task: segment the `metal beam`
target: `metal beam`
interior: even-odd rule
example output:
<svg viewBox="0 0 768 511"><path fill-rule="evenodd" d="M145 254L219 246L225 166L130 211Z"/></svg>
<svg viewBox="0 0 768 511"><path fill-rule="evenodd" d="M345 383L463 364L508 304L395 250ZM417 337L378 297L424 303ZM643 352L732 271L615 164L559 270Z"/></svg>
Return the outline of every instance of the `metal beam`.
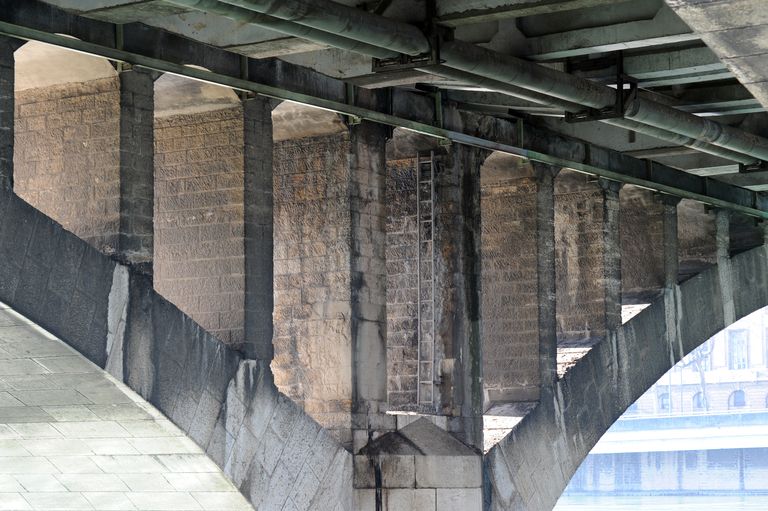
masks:
<svg viewBox="0 0 768 511"><path fill-rule="evenodd" d="M443 0L437 2L437 13L439 22L444 25L455 27L463 25L513 18L573 10L617 3L617 0Z"/></svg>
<svg viewBox="0 0 768 511"><path fill-rule="evenodd" d="M731 72L727 70L721 70L714 72L706 72L700 73L684 74L662 78L644 79L638 81L638 86L645 88L664 87L678 85L726 80L734 78Z"/></svg>
<svg viewBox="0 0 768 511"><path fill-rule="evenodd" d="M729 173L716 176L716 179L722 182L756 191L764 191L768 190L768 171L758 171L760 172L740 173Z"/></svg>
<svg viewBox="0 0 768 511"><path fill-rule="evenodd" d="M695 47L682 49L659 51L643 54L631 54L623 56L623 72L627 75L639 80L666 78L683 75L697 73L719 72L727 69L720 59L707 47ZM616 66L606 61L606 65L600 68L573 72L579 76L603 82L615 80L617 72ZM594 62L589 60L585 62Z"/></svg>
<svg viewBox="0 0 768 511"><path fill-rule="evenodd" d="M317 4L309 0L220 0L225 3L287 21L314 28L349 39L372 44L409 55L417 55L430 52L430 44L426 36L415 26L393 21L381 16L333 2Z"/></svg>
<svg viewBox="0 0 768 511"><path fill-rule="evenodd" d="M645 20L571 31L530 38L527 41L523 55L530 60L554 60L597 53L610 52L698 40L699 36L691 31L689 27L670 9L664 5L652 20Z"/></svg>
<svg viewBox="0 0 768 511"><path fill-rule="evenodd" d="M5 22L0 22L0 34L23 39L39 41L82 52L159 71L279 99L292 101L391 126L399 127L425 135L491 151L497 151L613 180L636 185L740 212L744 214L768 219L768 196L693 175L662 165L634 159L612 150L595 146L576 140L568 139L532 126L524 128L525 134L515 130L515 124L505 122L506 131L492 126L485 138L458 131L440 128L428 123L398 116L340 101L240 78L241 67L231 74L208 71L170 61L131 52ZM195 55L194 51L184 52L181 47L174 52ZM196 43L189 41L187 49L197 48ZM477 123L472 123L472 130L476 131ZM519 147L509 142L516 139ZM495 120L499 125L505 121ZM157 46L149 46L157 51Z"/></svg>
<svg viewBox="0 0 768 511"><path fill-rule="evenodd" d="M616 99L616 91L586 79L580 78L521 59L505 55L465 42L454 40L444 42L441 48L441 54L445 61L444 67L450 67L467 74L480 76L485 81L494 81L504 85L494 89L506 93L503 87L510 86L527 89L541 95L548 96L597 109L614 106ZM727 151L727 158L742 163L753 163L757 160L768 160L768 139L701 118L649 100L636 94L625 101L625 113L623 119L608 119L607 123L615 123L627 120L643 124L650 135L664 139L660 134L653 134L648 129L670 132L692 139L694 145L701 145L703 150L711 144Z"/></svg>
<svg viewBox="0 0 768 511"><path fill-rule="evenodd" d="M398 56L395 52L350 39L331 33L322 31L245 9L215 0L163 0L167 3L181 7L212 13L245 23L257 25L292 36L309 39L320 43L377 58L392 58Z"/></svg>

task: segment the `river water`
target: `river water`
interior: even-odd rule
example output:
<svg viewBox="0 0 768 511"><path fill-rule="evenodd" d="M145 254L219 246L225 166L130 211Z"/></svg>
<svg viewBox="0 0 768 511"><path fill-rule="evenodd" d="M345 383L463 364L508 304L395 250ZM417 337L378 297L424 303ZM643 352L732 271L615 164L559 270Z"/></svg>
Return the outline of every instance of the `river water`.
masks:
<svg viewBox="0 0 768 511"><path fill-rule="evenodd" d="M587 496L565 495L559 501L553 511L717 511L768 511L768 495L760 496Z"/></svg>

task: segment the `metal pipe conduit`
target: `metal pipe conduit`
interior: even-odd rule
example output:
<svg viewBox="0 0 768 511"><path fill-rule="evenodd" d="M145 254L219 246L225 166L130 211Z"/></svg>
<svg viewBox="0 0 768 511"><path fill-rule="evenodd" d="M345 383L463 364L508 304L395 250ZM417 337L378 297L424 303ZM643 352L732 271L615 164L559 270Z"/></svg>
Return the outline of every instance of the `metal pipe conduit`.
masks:
<svg viewBox="0 0 768 511"><path fill-rule="evenodd" d="M431 52L431 46L425 35L415 26L391 20L356 8L350 7L330 1L318 2L314 0L218 0L224 3L257 12L343 37L377 46L400 53L413 56Z"/></svg>
<svg viewBox="0 0 768 511"><path fill-rule="evenodd" d="M401 117L318 96L314 96L225 74L212 72L179 63L32 28L0 21L0 34L20 39L38 41L119 62L124 62L165 73L169 73L274 98L295 102L395 127L400 127L421 134L491 151L498 151L559 167L566 167L580 172L640 186L668 194L698 201L768 220L768 199L764 194L703 177L693 175L656 163L642 172L637 171L636 159L611 150L601 150L609 157L601 163L556 156L437 127L427 123ZM625 158L630 166L608 164L614 157L618 160ZM664 179L654 178L656 174Z"/></svg>
<svg viewBox="0 0 768 511"><path fill-rule="evenodd" d="M445 60L445 65L468 73L477 74L503 82L517 85L537 92L598 109L614 105L616 91L608 87L552 69L479 47L472 44L459 41L446 41L441 48L441 55ZM768 161L768 140L755 135L641 98L636 98L628 103L626 118L699 140L762 160Z"/></svg>
<svg viewBox="0 0 768 511"><path fill-rule="evenodd" d="M543 94L488 78L458 70L442 65L422 69L422 71L497 91L507 95L540 104L560 108L568 112L577 112L583 109L583 105ZM755 159L749 156L705 143L673 132L631 120L630 119L607 119L600 122L631 130L676 144L688 147L723 158L746 164L753 163Z"/></svg>
<svg viewBox="0 0 768 511"><path fill-rule="evenodd" d="M257 12L297 24L401 53L416 55L430 51L430 43L417 27L326 0L217 0L226 4ZM519 86L547 95L593 108L604 108L615 104L615 90L584 79L460 41L446 41L441 48L441 57L445 58L446 66ZM732 151L727 158L744 163L753 163L759 159L768 160L768 140L640 97L629 101L626 118L650 126L651 129L636 127L631 129L676 143L682 139L670 140L663 132L672 132L700 142L687 141L682 144L714 154L703 142ZM743 153L751 158L733 158L733 153Z"/></svg>
<svg viewBox="0 0 768 511"><path fill-rule="evenodd" d="M217 0L166 0L167 3L215 14L229 18L239 22L256 25L288 35L377 58L393 58L398 56L397 52L350 39L302 25L297 24L224 3Z"/></svg>

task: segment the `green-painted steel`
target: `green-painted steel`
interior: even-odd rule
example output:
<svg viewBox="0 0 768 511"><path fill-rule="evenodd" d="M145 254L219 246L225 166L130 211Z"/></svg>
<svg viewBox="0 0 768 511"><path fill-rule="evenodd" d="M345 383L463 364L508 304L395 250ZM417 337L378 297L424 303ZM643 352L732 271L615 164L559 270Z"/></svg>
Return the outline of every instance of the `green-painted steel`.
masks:
<svg viewBox="0 0 768 511"><path fill-rule="evenodd" d="M544 105L554 106L568 112L577 112L584 109L583 105L543 94L488 78L440 65L423 69L425 71L462 82L472 84L525 100ZM628 119L617 118L603 120L602 122L647 135L656 138L687 147L733 161L746 164L753 163L754 158L726 149L709 144L672 132Z"/></svg>
<svg viewBox="0 0 768 511"><path fill-rule="evenodd" d="M532 90L547 95L598 109L609 107L615 103L615 90L603 85L514 57L505 55L468 43L454 40L445 42L441 48L441 54L446 66ZM764 138L642 98L638 97L628 102L625 118L669 131L752 157L752 164L758 160L768 161L768 140Z"/></svg>
<svg viewBox="0 0 768 511"><path fill-rule="evenodd" d="M481 138L345 103L287 90L236 77L225 75L63 36L0 21L0 34L26 40L38 41L85 53L158 71L274 98L291 101L395 127L400 127L417 133L487 150L500 152L625 183L632 184L667 194L686 198L760 218L768 219L768 199L762 194L707 178L692 175L658 164L652 164L647 173L641 174L625 171L620 165L609 168L593 164L589 161L576 161ZM664 178L653 180L653 174L659 175Z"/></svg>
<svg viewBox="0 0 768 511"><path fill-rule="evenodd" d="M303 39L381 59L398 57L398 53L387 49L346 38L341 36L277 18L215 0L165 0L167 3L220 15L244 23L258 25L265 28Z"/></svg>
<svg viewBox="0 0 768 511"><path fill-rule="evenodd" d="M327 0L220 0L225 3L268 15L277 18L384 48L408 55L414 56L430 52L431 46L426 36L415 26L395 21L358 9Z"/></svg>
<svg viewBox="0 0 768 511"><path fill-rule="evenodd" d="M226 3L313 28L409 55L425 53L431 49L428 39L414 26L392 20L328 0L218 0ZM455 40L444 42L439 50L445 66L566 101L597 109L612 106L615 102L616 90L591 81L464 42ZM752 164L762 160L768 161L768 140L643 98L636 98L630 101L624 120L612 121L612 125L622 123L636 131L745 164Z"/></svg>

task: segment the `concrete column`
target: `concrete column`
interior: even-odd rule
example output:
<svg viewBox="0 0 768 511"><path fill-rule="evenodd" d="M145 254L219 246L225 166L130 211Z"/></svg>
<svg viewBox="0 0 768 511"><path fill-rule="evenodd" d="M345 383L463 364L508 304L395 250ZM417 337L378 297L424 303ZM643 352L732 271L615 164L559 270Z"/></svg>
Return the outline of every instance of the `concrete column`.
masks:
<svg viewBox="0 0 768 511"><path fill-rule="evenodd" d="M610 331L618 328L622 325L621 306L621 258L620 235L620 206L619 193L623 184L615 181L600 179L598 183L603 191L603 259L604 263L603 274L603 281L605 301L605 330Z"/></svg>
<svg viewBox="0 0 768 511"><path fill-rule="evenodd" d="M274 355L273 342L274 277L273 272L273 169L272 162L273 146L272 123L272 101L266 98L256 97L243 101L244 169L244 239L245 293L244 316L244 343L243 350L247 357L270 362Z"/></svg>
<svg viewBox="0 0 768 511"><path fill-rule="evenodd" d="M538 315L540 399L551 393L557 381L557 335L556 312L556 285L554 211L554 179L561 169L540 163L533 163L537 184L536 195L537 223L536 227Z"/></svg>
<svg viewBox="0 0 768 511"><path fill-rule="evenodd" d="M481 235L479 170L488 153L477 149L455 144L450 149L445 165L439 165L435 177L435 212L434 241L436 245L434 266L435 290L435 344L439 383L435 402L440 404L439 412L449 417L449 429L466 443L481 448L483 444L482 422L483 404L481 339L480 330L480 249Z"/></svg>
<svg viewBox="0 0 768 511"><path fill-rule="evenodd" d="M13 191L13 156L14 134L14 86L15 78L14 51L21 45L22 41L0 35L0 191Z"/></svg>
<svg viewBox="0 0 768 511"><path fill-rule="evenodd" d="M136 68L120 72L120 197L119 232L117 254L118 259L147 273L152 274L153 244L154 170L154 81L157 77L156 73Z"/></svg>

